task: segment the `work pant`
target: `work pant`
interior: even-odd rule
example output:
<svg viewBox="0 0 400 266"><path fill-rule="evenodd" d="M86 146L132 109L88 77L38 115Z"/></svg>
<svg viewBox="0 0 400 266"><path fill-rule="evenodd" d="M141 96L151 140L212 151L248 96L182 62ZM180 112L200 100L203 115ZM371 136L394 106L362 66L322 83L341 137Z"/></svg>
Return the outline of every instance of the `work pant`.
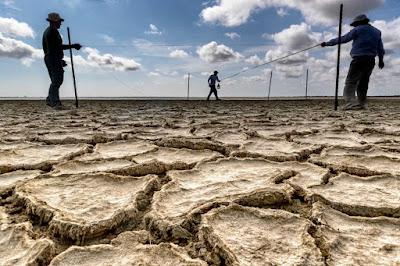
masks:
<svg viewBox="0 0 400 266"><path fill-rule="evenodd" d="M60 102L59 95L59 89L63 82L64 74L62 59L58 56L50 55L45 55L45 63L51 80L51 84L49 89L48 96L46 99L46 104L52 107L56 105L56 104Z"/></svg>
<svg viewBox="0 0 400 266"><path fill-rule="evenodd" d="M344 98L347 104L358 104L362 106L366 104L367 100L367 93L369 84L369 80L375 65L375 57L369 56L362 56L358 57L354 57L351 63L350 67L346 81L344 91ZM357 93L357 98L356 95L356 91Z"/></svg>
<svg viewBox="0 0 400 266"><path fill-rule="evenodd" d="M210 85L210 90L209 94L207 98L208 101L209 99L212 94L213 92L217 100L219 99L218 96L217 90L215 86L216 85Z"/></svg>

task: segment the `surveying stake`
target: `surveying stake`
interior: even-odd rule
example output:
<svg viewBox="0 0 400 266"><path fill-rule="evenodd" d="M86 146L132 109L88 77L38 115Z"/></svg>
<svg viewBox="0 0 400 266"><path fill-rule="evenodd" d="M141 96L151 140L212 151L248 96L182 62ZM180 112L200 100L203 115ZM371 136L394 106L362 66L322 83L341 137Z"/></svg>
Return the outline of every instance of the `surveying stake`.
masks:
<svg viewBox="0 0 400 266"><path fill-rule="evenodd" d="M342 37L342 29L343 11L343 4L341 4L340 9L339 29L338 48L337 68L336 86L335 99L335 111L339 110L338 109L338 96L339 84L340 66L341 47Z"/></svg>
<svg viewBox="0 0 400 266"><path fill-rule="evenodd" d="M74 69L73 58L72 50L71 45L70 31L69 27L67 27L69 43L70 47L69 51L70 50L71 63L73 78L73 82L74 86L75 96L76 101L75 103L77 109L78 107L78 99L77 94L76 81Z"/></svg>

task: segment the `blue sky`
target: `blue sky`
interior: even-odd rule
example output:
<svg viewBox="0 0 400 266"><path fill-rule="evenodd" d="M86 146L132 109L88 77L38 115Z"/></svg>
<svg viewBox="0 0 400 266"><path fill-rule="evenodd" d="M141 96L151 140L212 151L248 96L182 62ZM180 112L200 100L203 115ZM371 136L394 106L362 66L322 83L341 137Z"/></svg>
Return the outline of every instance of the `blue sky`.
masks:
<svg viewBox="0 0 400 266"><path fill-rule="evenodd" d="M344 33L351 29L348 25L352 18L361 13L367 13L375 27L381 29L388 54L386 58L387 67L382 71L376 68L371 80L370 95L389 95L400 94L397 90L399 71L396 64L400 62L398 54L400 43L400 1L394 0L205 0L171 0L167 1L155 0L0 0L0 96L7 97L23 96L34 97L45 97L48 91L49 79L41 51L42 34L48 23L45 19L50 12L58 12L65 20L60 32L67 44L67 27L71 28L72 40L85 46L78 52L74 51L74 57L79 95L87 97L160 96L185 97L187 89L186 73L191 73L191 96L206 96L208 92L207 79L211 71L218 70L222 79L243 70L336 37L339 4L344 1L345 9ZM334 95L335 81L336 48L317 48L277 64L267 65L222 82L221 97L244 96L266 96L269 80L270 70L274 72L272 96L303 96L306 69L310 70L309 95ZM61 96L68 97L73 96L72 78L70 66L65 71L65 81L60 90ZM341 84L345 79L350 61L349 52L351 45L346 44L342 55ZM69 51L64 54L69 61Z"/></svg>

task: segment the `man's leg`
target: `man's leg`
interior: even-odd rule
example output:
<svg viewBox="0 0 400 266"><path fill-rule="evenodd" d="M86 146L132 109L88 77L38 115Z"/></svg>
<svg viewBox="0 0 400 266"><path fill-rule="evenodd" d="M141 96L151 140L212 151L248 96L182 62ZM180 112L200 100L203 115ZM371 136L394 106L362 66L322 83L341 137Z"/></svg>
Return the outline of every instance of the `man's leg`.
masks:
<svg viewBox="0 0 400 266"><path fill-rule="evenodd" d="M369 86L369 80L375 65L375 60L374 58L370 58L363 64L364 68L361 74L359 82L357 88L357 96L359 105L364 108L367 109L367 94Z"/></svg>
<svg viewBox="0 0 400 266"><path fill-rule="evenodd" d="M213 91L217 101L218 99L219 101L218 94L217 90L214 86Z"/></svg>
<svg viewBox="0 0 400 266"><path fill-rule="evenodd" d="M358 81L360 80L361 74L361 67L358 59L356 58L352 60L346 80L343 95L346 102L346 107L350 107L349 106L358 104L357 99L355 94L357 86Z"/></svg>
<svg viewBox="0 0 400 266"><path fill-rule="evenodd" d="M64 71L62 65L62 60L59 58L55 56L51 56L49 61L51 76L51 84L49 90L49 98L50 106L53 106L52 107L56 105L60 102L59 95L59 89L63 82Z"/></svg>
<svg viewBox="0 0 400 266"><path fill-rule="evenodd" d="M213 91L211 87L210 86L210 91L208 96L207 99L208 101Z"/></svg>

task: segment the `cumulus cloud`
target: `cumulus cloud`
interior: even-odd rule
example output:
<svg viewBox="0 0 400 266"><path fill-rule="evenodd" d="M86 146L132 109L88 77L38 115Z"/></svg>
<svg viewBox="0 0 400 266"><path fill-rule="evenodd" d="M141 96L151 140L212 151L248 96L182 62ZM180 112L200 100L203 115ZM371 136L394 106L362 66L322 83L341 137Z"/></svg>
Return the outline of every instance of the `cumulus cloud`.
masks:
<svg viewBox="0 0 400 266"><path fill-rule="evenodd" d="M196 51L199 55L201 59L207 62L211 63L218 62L239 61L243 59L243 56L239 53L234 51L230 48L224 45L223 44L219 45L214 41L210 42L210 43L203 46Z"/></svg>
<svg viewBox="0 0 400 266"><path fill-rule="evenodd" d="M228 27L238 26L248 22L250 19L251 15L265 8L287 8L296 9L300 11L308 22L314 25L322 24L326 25L330 25L337 22L339 7L343 0L218 0L216 5L203 9L200 15L205 22L218 23ZM345 18L351 18L362 13L366 13L371 10L382 6L385 2L385 0L352 0L350 1L346 1L345 6L346 6L344 14Z"/></svg>
<svg viewBox="0 0 400 266"><path fill-rule="evenodd" d="M110 37L109 35L103 34L97 34L97 36L105 41L105 42L110 44L115 42L114 38Z"/></svg>
<svg viewBox="0 0 400 266"><path fill-rule="evenodd" d="M384 43L385 48L389 50L392 49L399 48L400 46L400 18L398 18L388 22L380 20L374 22L371 24L380 30L381 30L382 34L382 39Z"/></svg>
<svg viewBox="0 0 400 266"><path fill-rule="evenodd" d="M303 54L298 54L281 60L274 63L276 65L299 65L307 63L308 55L308 53L301 53ZM287 52L280 49L276 49L278 50L271 50L267 52L265 58L267 62L268 62L282 58L288 55L288 53Z"/></svg>
<svg viewBox="0 0 400 266"><path fill-rule="evenodd" d="M189 56L185 51L181 50L174 50L176 51L172 51L169 55L171 56L169 57L176 58L184 58Z"/></svg>
<svg viewBox="0 0 400 266"><path fill-rule="evenodd" d="M10 38L4 37L0 32L0 57L13 58L17 59L36 58L43 57L43 51L39 49L36 49L29 45L21 41Z"/></svg>
<svg viewBox="0 0 400 266"><path fill-rule="evenodd" d="M286 48L289 50L299 50L319 43L322 35L321 33L316 33L312 32L311 26L307 25L306 23L302 23L299 25L291 25L290 28L284 30L278 33L270 35L269 38L275 41L277 44Z"/></svg>
<svg viewBox="0 0 400 266"><path fill-rule="evenodd" d="M230 32L232 33L226 33L224 34L227 38L228 37L232 39L239 38L241 37L238 33L234 32Z"/></svg>
<svg viewBox="0 0 400 266"><path fill-rule="evenodd" d="M283 8L279 8L277 11L277 14L282 17L287 16L289 14L287 10L288 9Z"/></svg>
<svg viewBox="0 0 400 266"><path fill-rule="evenodd" d="M147 74L147 76L152 77L160 77L160 74L156 72L151 72Z"/></svg>
<svg viewBox="0 0 400 266"><path fill-rule="evenodd" d="M263 60L256 55L253 56L245 60L245 62L249 63L253 65L260 65L264 63Z"/></svg>
<svg viewBox="0 0 400 266"><path fill-rule="evenodd" d="M7 35L23 37L29 37L34 38L34 32L32 28L27 24L23 22L19 22L16 20L12 18L6 18L0 17L0 33L6 34Z"/></svg>
<svg viewBox="0 0 400 266"><path fill-rule="evenodd" d="M90 62L94 62L99 65L108 67L112 68L117 71L135 71L139 70L143 67L142 66L134 60L121 57L114 56L110 54L107 54L101 55L99 51L95 49L87 47L83 51L88 54L87 59Z"/></svg>
<svg viewBox="0 0 400 266"><path fill-rule="evenodd" d="M147 34L156 35L160 35L163 33L161 32L160 32L156 26L152 24L149 25L150 29L150 30L144 32Z"/></svg>

